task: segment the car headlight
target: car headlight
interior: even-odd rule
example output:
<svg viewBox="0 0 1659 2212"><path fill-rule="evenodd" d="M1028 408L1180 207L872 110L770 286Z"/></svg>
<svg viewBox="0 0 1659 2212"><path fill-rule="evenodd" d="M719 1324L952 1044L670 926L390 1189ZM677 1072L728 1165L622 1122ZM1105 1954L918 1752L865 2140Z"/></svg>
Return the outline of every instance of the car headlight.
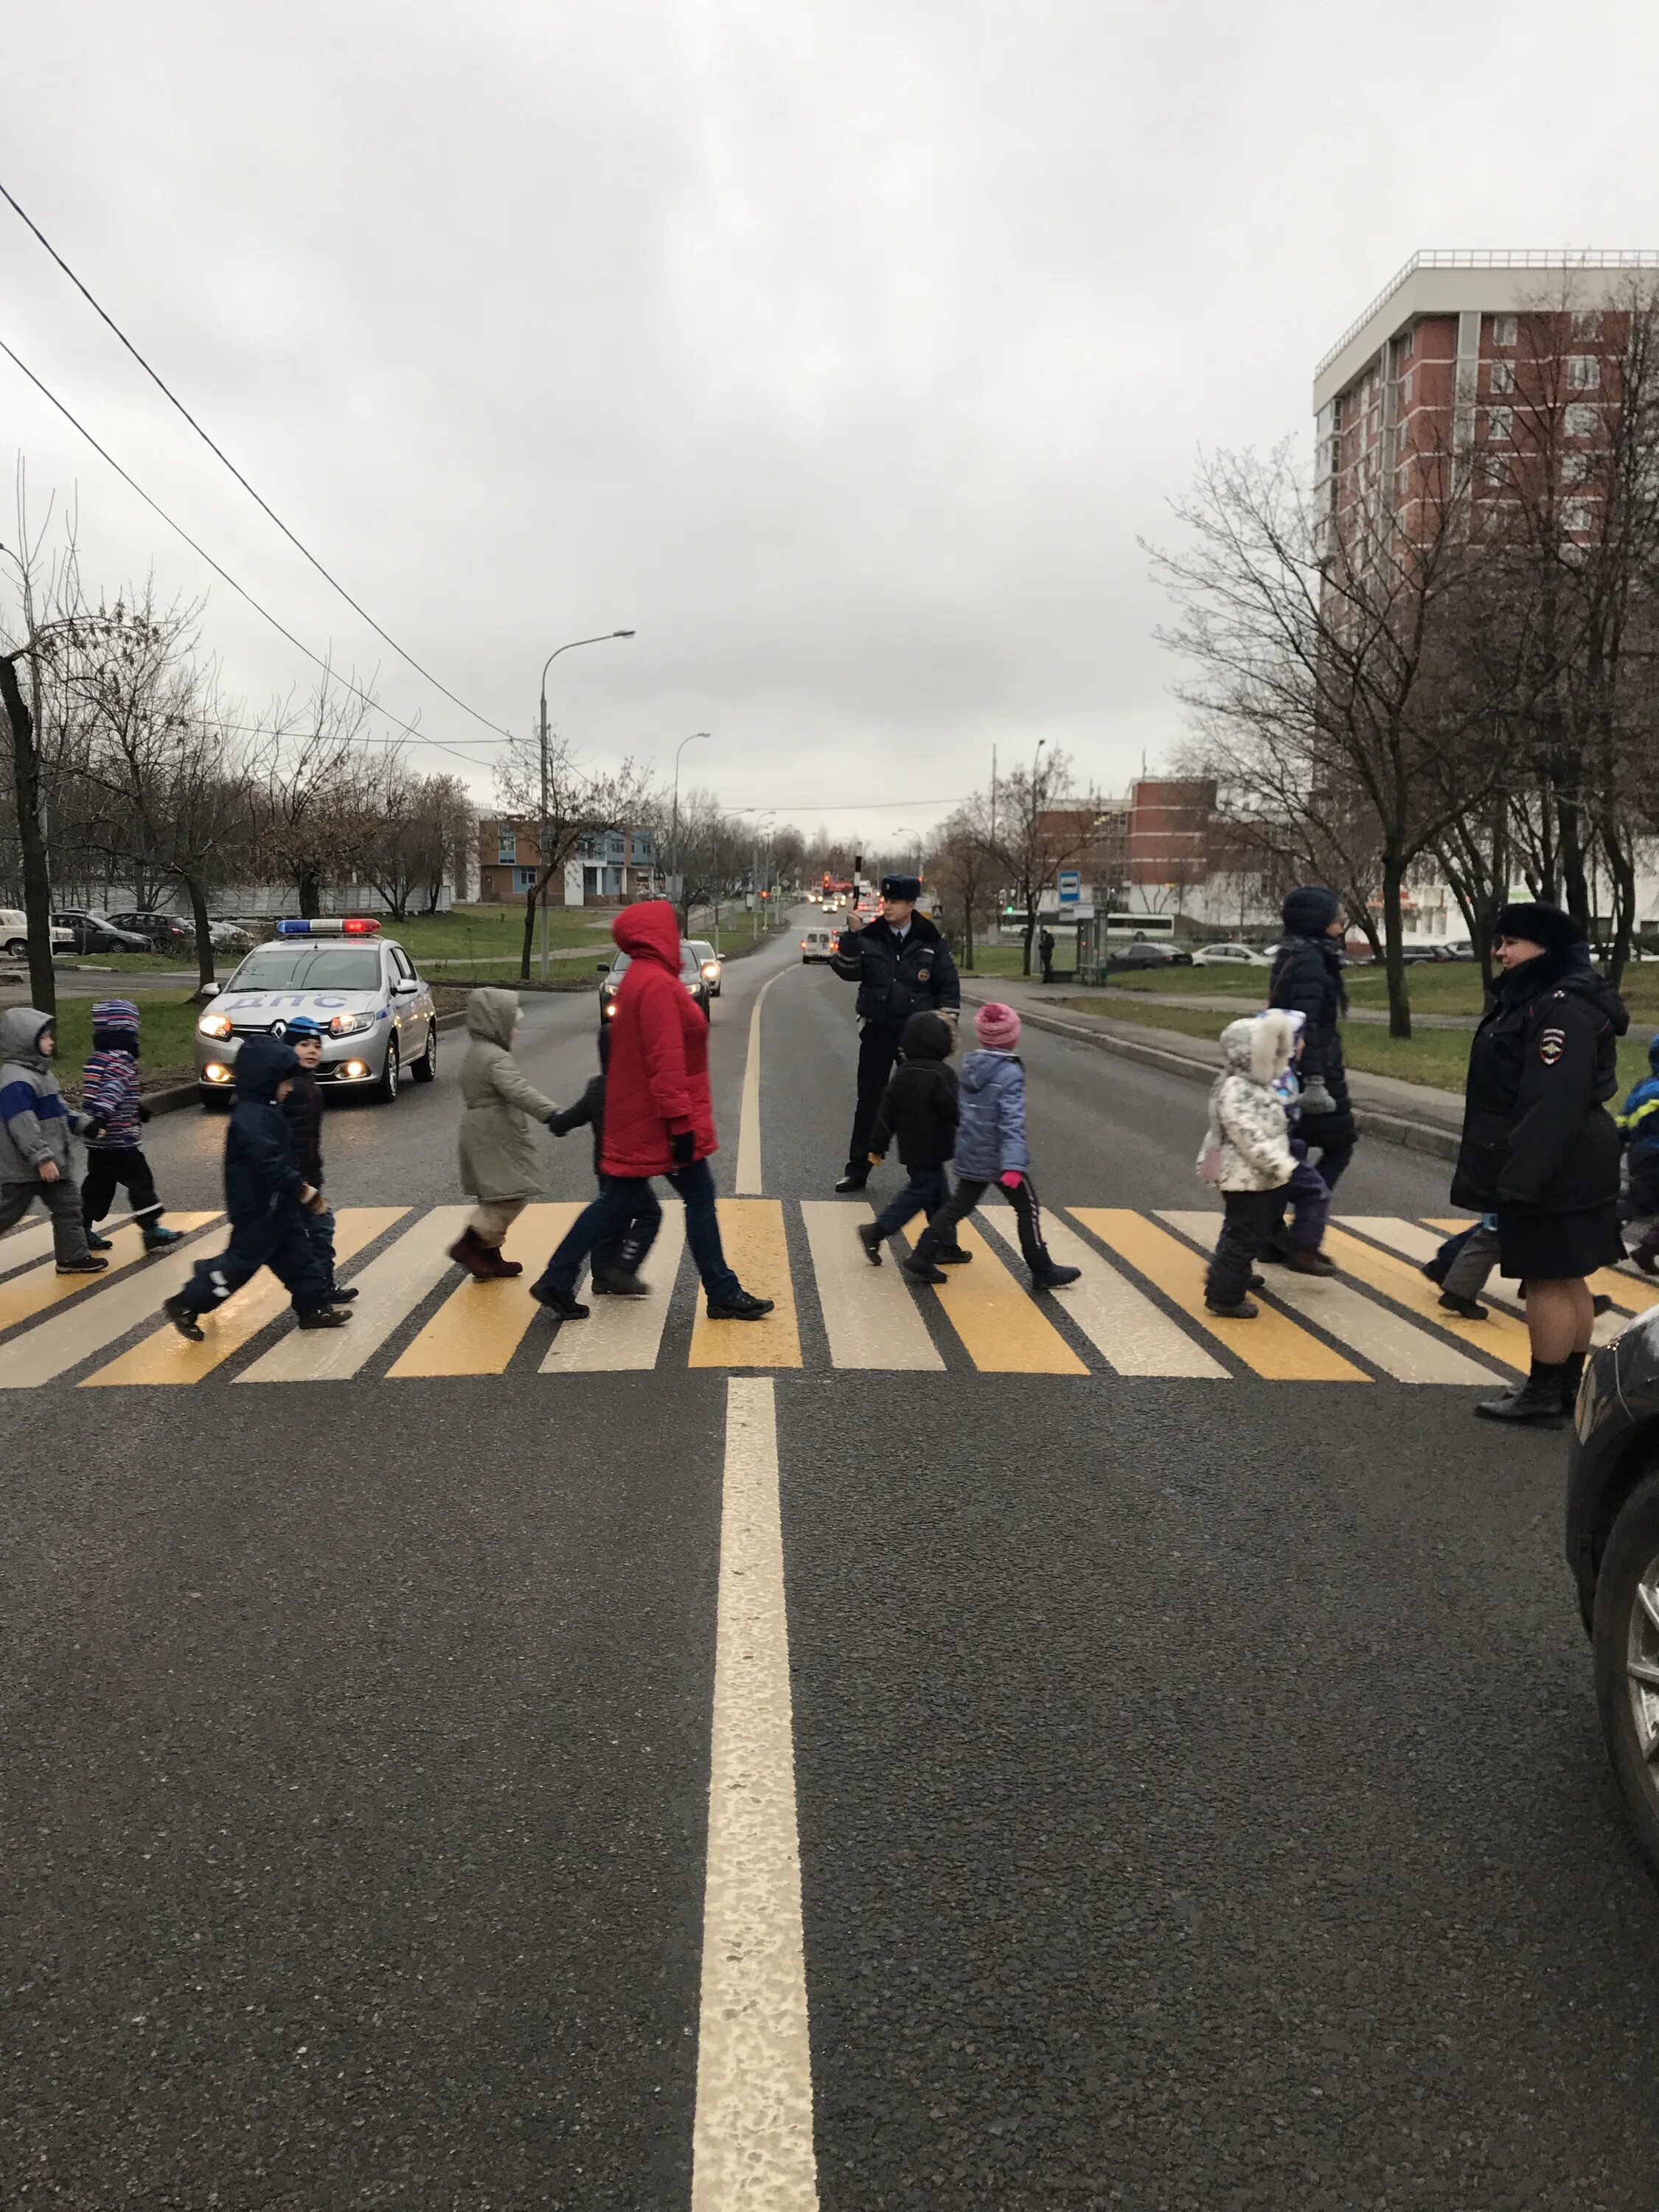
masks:
<svg viewBox="0 0 1659 2212"><path fill-rule="evenodd" d="M718 978L720 971L719 963L712 961L704 963L702 971L704 977L711 981Z"/></svg>
<svg viewBox="0 0 1659 2212"><path fill-rule="evenodd" d="M603 1018L606 1019L613 1018L617 1011L616 1001L608 999L603 1003L602 1012Z"/></svg>
<svg viewBox="0 0 1659 2212"><path fill-rule="evenodd" d="M233 1025L228 1017L222 1013L207 1012L199 1018L197 1027L198 1035L222 1041L232 1035Z"/></svg>
<svg viewBox="0 0 1659 2212"><path fill-rule="evenodd" d="M328 1025L332 1036L340 1037L365 1032L374 1027L375 1017L371 1012L334 1016Z"/></svg>

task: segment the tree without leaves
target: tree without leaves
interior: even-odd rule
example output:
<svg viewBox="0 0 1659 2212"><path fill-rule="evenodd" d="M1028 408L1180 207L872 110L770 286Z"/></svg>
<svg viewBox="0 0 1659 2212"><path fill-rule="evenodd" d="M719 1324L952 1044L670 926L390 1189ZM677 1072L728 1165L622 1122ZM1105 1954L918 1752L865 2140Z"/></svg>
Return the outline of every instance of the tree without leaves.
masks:
<svg viewBox="0 0 1659 2212"><path fill-rule="evenodd" d="M497 801L502 816L538 825L538 857L532 885L526 892L520 980L529 981L538 908L552 881L562 882L565 869L586 839L629 827L652 815L653 796L650 773L628 758L613 771L592 770L579 762L568 741L556 735L550 738L544 818L539 743L534 739L514 739L496 768Z"/></svg>

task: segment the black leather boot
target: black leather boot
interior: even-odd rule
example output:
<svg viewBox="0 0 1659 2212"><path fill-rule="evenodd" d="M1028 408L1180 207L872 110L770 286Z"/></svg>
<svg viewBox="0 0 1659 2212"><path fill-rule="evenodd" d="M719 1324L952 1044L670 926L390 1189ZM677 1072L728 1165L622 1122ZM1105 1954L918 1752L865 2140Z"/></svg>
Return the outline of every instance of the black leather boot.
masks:
<svg viewBox="0 0 1659 2212"><path fill-rule="evenodd" d="M1570 1419L1574 1413L1578 1390L1588 1353L1575 1352L1564 1364L1561 1390L1561 1403L1563 1411Z"/></svg>
<svg viewBox="0 0 1659 2212"><path fill-rule="evenodd" d="M1547 1363L1534 1359L1527 1381L1497 1399L1479 1402L1474 1409L1478 1417L1550 1428L1559 1427L1563 1416L1563 1389L1571 1363Z"/></svg>

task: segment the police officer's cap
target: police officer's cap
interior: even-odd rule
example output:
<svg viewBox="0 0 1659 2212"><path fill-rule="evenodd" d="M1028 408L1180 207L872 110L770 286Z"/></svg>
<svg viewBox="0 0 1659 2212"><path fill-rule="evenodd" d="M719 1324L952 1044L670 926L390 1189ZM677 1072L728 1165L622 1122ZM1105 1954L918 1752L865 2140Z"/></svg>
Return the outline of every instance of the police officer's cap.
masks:
<svg viewBox="0 0 1659 2212"><path fill-rule="evenodd" d="M921 884L917 877L895 874L883 877L879 888L883 898L915 902L921 897Z"/></svg>

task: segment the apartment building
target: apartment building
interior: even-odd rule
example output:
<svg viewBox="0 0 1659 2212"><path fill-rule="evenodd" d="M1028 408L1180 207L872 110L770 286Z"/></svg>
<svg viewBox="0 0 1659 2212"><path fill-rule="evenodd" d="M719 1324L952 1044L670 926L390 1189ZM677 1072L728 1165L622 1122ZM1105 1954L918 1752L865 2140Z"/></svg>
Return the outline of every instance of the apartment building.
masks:
<svg viewBox="0 0 1659 2212"><path fill-rule="evenodd" d="M623 903L660 891L663 881L658 866L655 831L643 827L597 832L583 841L566 866L562 882L558 878L549 886L549 903L568 905ZM481 820L478 829L479 896L483 902L507 903L522 898L534 889L539 871L538 824L533 821L499 817Z"/></svg>

